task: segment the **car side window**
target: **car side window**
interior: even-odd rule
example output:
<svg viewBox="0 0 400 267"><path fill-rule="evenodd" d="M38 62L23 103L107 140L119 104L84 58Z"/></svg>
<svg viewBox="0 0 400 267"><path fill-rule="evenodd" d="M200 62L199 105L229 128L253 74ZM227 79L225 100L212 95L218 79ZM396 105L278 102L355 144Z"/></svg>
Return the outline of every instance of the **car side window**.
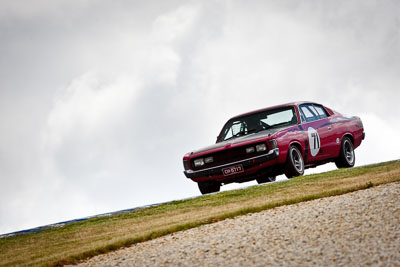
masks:
<svg viewBox="0 0 400 267"><path fill-rule="evenodd" d="M319 119L319 116L316 111L312 106L313 105L307 104L305 104L300 106L300 110L305 119L305 122L309 122L314 121Z"/></svg>
<svg viewBox="0 0 400 267"><path fill-rule="evenodd" d="M318 114L321 119L324 118L328 117L327 116L327 113L325 111L322 107L323 106L317 105L313 105Z"/></svg>
<svg viewBox="0 0 400 267"><path fill-rule="evenodd" d="M301 122L306 122L306 119L302 111L301 110L299 111Z"/></svg>

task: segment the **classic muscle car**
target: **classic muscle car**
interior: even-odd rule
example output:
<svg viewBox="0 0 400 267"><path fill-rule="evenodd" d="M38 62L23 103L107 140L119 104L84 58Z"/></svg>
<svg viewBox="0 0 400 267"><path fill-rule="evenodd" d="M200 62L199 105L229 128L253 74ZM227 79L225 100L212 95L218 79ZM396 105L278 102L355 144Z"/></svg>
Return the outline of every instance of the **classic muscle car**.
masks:
<svg viewBox="0 0 400 267"><path fill-rule="evenodd" d="M217 138L216 144L186 154L183 158L184 172L185 176L197 183L202 194L218 192L221 185L236 182L240 183L256 179L257 183L274 182L277 175L285 174L288 178L303 175L305 169L330 162L335 162L338 168L344 168L353 167L355 163L355 156L354 149L360 145L365 136L363 125L359 116L347 117L323 105L311 102L296 102L267 108L246 113L229 119L223 127Z"/></svg>

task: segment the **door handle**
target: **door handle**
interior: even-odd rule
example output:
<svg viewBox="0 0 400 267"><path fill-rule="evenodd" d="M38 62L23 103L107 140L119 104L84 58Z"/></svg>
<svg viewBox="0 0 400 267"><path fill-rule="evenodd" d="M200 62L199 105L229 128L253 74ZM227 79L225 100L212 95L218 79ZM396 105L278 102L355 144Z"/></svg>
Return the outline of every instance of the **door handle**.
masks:
<svg viewBox="0 0 400 267"><path fill-rule="evenodd" d="M332 127L330 126L328 126L328 131L331 131L332 129Z"/></svg>

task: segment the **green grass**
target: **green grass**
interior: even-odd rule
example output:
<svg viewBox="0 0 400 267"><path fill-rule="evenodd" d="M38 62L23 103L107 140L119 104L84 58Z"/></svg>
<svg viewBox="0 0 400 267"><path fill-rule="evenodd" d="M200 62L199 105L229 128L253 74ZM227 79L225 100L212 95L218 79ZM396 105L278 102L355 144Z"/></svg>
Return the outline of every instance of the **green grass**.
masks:
<svg viewBox="0 0 400 267"><path fill-rule="evenodd" d="M0 239L0 266L19 265L60 265L68 263L73 263L92 256L101 254L134 244L162 236L167 234L234 217L277 207L334 195L338 195L375 186L381 184L400 181L400 160L348 169L342 169L324 173L299 177L287 181L242 189L223 192L188 200L178 201L107 217L96 218L70 224L64 227L46 230L40 233L22 235Z"/></svg>

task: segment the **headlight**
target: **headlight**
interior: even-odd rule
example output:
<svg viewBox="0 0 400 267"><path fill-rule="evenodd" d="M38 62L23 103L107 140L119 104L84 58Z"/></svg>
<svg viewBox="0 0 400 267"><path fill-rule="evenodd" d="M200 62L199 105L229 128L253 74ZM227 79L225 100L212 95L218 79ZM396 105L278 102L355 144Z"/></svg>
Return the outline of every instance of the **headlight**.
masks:
<svg viewBox="0 0 400 267"><path fill-rule="evenodd" d="M183 160L184 171L185 170L189 170L188 160L187 162L187 160Z"/></svg>
<svg viewBox="0 0 400 267"><path fill-rule="evenodd" d="M256 146L256 151L259 152L266 151L267 149L266 144L260 144Z"/></svg>
<svg viewBox="0 0 400 267"><path fill-rule="evenodd" d="M205 159L202 158L194 160L194 165L195 167L199 167L204 165L204 160Z"/></svg>
<svg viewBox="0 0 400 267"><path fill-rule="evenodd" d="M251 153L255 152L255 148L253 147L249 147L247 148L246 149L246 153Z"/></svg>
<svg viewBox="0 0 400 267"><path fill-rule="evenodd" d="M204 159L204 161L206 164L214 162L213 161L213 157L208 157Z"/></svg>
<svg viewBox="0 0 400 267"><path fill-rule="evenodd" d="M273 139L269 140L269 142L272 150L273 149L277 148L277 143L276 139Z"/></svg>

